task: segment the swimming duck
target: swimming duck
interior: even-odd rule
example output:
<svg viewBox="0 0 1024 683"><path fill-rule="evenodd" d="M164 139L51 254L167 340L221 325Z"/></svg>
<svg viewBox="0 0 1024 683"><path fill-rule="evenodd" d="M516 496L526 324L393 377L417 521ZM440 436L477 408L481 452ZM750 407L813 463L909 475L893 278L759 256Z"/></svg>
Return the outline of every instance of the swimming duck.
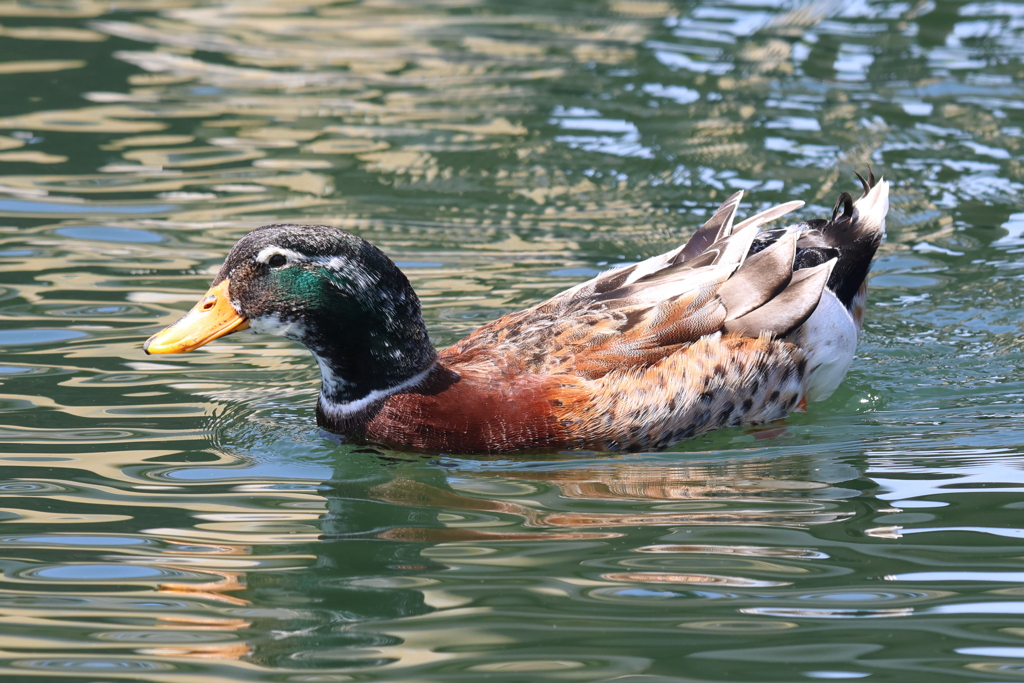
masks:
<svg viewBox="0 0 1024 683"><path fill-rule="evenodd" d="M382 251L355 235L330 226L277 224L254 229L233 247L207 293L187 315L147 340L143 348L150 354L186 352L244 328L297 341L312 351L323 377L316 413L321 428L353 439L392 447L450 453L577 449L604 451L657 450L716 428L771 422L832 393L842 380L853 358L866 300L866 275L884 232L889 184L869 174L859 200L843 191L830 218L767 229L763 226L802 206L799 200L776 206L737 223L734 219L743 193L732 194L685 245L632 265L610 270L530 308L503 316L439 353L430 342L417 297L405 275Z"/></svg>

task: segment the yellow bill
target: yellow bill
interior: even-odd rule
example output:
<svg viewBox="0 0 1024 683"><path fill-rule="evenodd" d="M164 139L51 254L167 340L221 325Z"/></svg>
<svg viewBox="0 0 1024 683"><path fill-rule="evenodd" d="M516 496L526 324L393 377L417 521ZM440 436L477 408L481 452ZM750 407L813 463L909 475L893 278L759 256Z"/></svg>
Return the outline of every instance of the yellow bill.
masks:
<svg viewBox="0 0 1024 683"><path fill-rule="evenodd" d="M215 339L250 327L248 319L238 314L231 303L228 291L229 280L225 279L219 284L211 288L206 294L185 316L148 339L142 347L147 354L164 354L188 352L202 346Z"/></svg>

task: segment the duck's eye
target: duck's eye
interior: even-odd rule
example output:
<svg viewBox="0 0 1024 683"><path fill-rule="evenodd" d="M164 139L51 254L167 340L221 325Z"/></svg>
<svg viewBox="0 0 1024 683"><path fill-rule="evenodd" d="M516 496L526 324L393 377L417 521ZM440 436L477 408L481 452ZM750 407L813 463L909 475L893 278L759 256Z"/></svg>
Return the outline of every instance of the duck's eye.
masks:
<svg viewBox="0 0 1024 683"><path fill-rule="evenodd" d="M287 263L287 259L284 255L280 254L273 254L267 261L268 265L272 268L279 268Z"/></svg>

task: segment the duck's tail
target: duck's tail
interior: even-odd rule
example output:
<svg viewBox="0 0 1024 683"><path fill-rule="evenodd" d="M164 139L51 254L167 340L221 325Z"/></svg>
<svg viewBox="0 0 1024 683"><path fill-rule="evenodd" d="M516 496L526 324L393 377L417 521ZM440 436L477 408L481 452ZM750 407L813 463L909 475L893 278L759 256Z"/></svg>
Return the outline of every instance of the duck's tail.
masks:
<svg viewBox="0 0 1024 683"><path fill-rule="evenodd" d="M838 387L852 361L864 316L867 296L866 279L874 255L883 238L888 204L889 183L883 180L876 182L873 173L869 173L867 181L859 176L864 189L862 196L855 201L847 192L842 192L830 220L814 221L799 237L796 261L798 268L814 266L818 260L827 259L835 263L819 302L813 313L802 326L791 334L789 340L802 349L811 368L805 393L806 401L826 399Z"/></svg>
<svg viewBox="0 0 1024 683"><path fill-rule="evenodd" d="M819 229L824 243L837 252L838 260L826 285L851 313L863 295L866 278L874 255L884 236L885 220L889 205L888 199L889 183L883 179L876 182L873 173L869 172L867 181L858 174L864 189L862 196L854 202L850 194L843 192L837 202L831 219Z"/></svg>

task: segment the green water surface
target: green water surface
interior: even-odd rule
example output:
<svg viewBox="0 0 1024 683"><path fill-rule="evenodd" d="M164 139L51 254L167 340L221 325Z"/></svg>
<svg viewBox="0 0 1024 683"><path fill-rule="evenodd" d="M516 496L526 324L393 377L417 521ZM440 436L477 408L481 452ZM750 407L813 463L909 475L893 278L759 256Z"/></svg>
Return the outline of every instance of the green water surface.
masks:
<svg viewBox="0 0 1024 683"><path fill-rule="evenodd" d="M171 683L397 681L678 683L836 679L984 683L1024 680L1024 376L1021 340L1024 289L1024 3L1011 0L609 0L605 2L517 0L261 0L1 0L0 25L0 678L5 682L54 681ZM336 224L376 243L402 266L421 295L435 344L448 345L487 320L541 300L612 265L652 256L680 243L733 190L747 190L743 214L794 198L808 201L800 217L823 216L868 165L894 182L887 237L874 267L864 333L848 379L832 398L770 431L728 429L654 455L559 454L485 458L415 455L335 444L314 427L317 366L302 348L278 338L239 334L185 356L146 357L140 343L195 303L235 240L257 225L286 221Z"/></svg>

